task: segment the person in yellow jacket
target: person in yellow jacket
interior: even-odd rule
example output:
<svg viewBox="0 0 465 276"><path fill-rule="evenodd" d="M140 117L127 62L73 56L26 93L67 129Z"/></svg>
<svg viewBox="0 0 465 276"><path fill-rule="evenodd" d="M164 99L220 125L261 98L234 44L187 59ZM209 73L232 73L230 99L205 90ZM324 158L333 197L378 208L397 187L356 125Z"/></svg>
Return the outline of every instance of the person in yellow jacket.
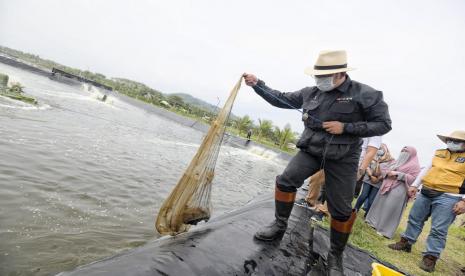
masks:
<svg viewBox="0 0 465 276"><path fill-rule="evenodd" d="M434 271L436 262L445 247L448 229L458 215L465 213L465 131L455 131L448 136L442 135L437 136L447 145L447 149L441 149L436 151L431 163L426 166L409 189L408 193L412 198L421 187L421 193L418 195L410 212L406 231L401 236L401 240L394 244L387 246L394 250L398 250L410 252L412 244L415 243L423 228L425 222L431 215L432 225L431 230L426 241L426 250L423 254L423 258L420 264L420 268L428 272Z"/></svg>

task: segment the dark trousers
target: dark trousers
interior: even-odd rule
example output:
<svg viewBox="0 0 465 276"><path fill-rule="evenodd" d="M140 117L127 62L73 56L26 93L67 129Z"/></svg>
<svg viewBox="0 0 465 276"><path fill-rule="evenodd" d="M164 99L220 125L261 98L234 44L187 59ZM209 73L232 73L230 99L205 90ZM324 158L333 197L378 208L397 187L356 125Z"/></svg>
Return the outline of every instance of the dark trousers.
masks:
<svg viewBox="0 0 465 276"><path fill-rule="evenodd" d="M327 159L324 163L326 200L328 204L328 211L334 219L341 221L346 221L350 218L352 211L352 202L354 194L357 173L358 163L360 155L360 149L357 147L342 158L337 160L331 160ZM304 181L319 170L322 164L322 158L315 156L303 151L299 151L291 160L282 174L276 178L278 188L284 192L296 192L297 188L301 187Z"/></svg>

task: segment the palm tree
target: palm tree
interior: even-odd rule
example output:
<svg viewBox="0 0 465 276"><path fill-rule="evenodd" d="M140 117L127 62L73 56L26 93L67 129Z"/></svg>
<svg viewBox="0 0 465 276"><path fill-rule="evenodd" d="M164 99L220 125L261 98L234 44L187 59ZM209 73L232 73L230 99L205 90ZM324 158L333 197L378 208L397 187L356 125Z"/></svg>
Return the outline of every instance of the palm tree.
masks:
<svg viewBox="0 0 465 276"><path fill-rule="evenodd" d="M248 129L252 127L253 122L248 115L243 116L245 117L239 118L236 122L236 126L239 131L239 134L243 133L242 132L246 133Z"/></svg>
<svg viewBox="0 0 465 276"><path fill-rule="evenodd" d="M276 126L274 132L275 140L278 144L280 149L282 149L287 143L295 140L296 138L295 134L292 130L290 126L290 124L286 124L282 130L277 127Z"/></svg>
<svg viewBox="0 0 465 276"><path fill-rule="evenodd" d="M267 119L261 120L263 119L258 119L258 122L259 124L257 128L258 130L258 141L261 141L261 138L264 137L269 137L272 132L273 125L271 120L265 120Z"/></svg>

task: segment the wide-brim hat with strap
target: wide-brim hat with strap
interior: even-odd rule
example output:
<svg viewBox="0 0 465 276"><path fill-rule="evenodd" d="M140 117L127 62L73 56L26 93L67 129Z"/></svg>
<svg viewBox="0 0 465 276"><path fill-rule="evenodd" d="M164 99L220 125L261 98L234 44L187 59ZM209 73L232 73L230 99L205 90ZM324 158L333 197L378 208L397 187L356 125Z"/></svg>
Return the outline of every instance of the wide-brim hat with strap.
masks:
<svg viewBox="0 0 465 276"><path fill-rule="evenodd" d="M454 140L458 140L464 142L465 142L465 131L460 131L458 130L451 133L451 134L447 136L448 135L437 135L439 139L441 139L445 144L448 139Z"/></svg>
<svg viewBox="0 0 465 276"><path fill-rule="evenodd" d="M308 75L314 76L331 74L350 71L356 69L347 67L347 56L346 51L342 50L334 50L330 51L326 50L327 51L321 51L314 66L306 68L304 72Z"/></svg>

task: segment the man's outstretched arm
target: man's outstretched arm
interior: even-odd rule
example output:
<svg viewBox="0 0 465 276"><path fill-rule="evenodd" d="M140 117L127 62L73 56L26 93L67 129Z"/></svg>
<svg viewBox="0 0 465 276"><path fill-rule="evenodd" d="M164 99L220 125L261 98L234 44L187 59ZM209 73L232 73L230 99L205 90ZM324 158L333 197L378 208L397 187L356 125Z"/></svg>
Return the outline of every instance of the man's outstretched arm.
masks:
<svg viewBox="0 0 465 276"><path fill-rule="evenodd" d="M303 100L302 94L302 90L297 91L293 92L284 93L277 90L271 89L270 87L266 86L264 81L258 79L255 75L251 74L244 73L243 75L246 85L251 86L255 92L272 105L280 108L293 109L298 109L302 108Z"/></svg>

